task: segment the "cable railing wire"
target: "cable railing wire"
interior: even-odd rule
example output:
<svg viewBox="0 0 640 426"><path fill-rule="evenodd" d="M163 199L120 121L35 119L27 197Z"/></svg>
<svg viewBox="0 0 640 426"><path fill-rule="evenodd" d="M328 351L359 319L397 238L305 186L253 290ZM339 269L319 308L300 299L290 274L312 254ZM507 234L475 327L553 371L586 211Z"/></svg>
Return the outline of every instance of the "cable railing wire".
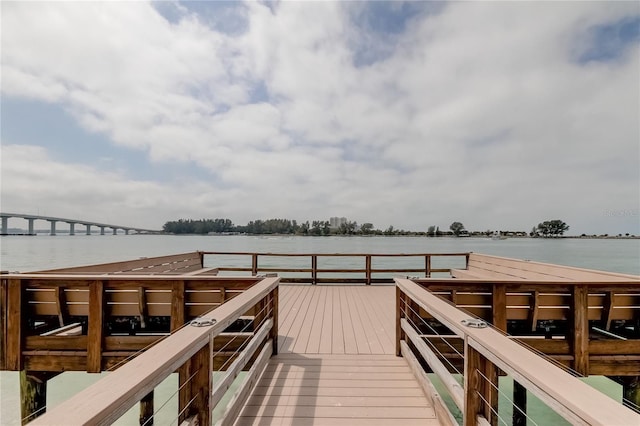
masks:
<svg viewBox="0 0 640 426"><path fill-rule="evenodd" d="M260 315L266 310L268 311L266 316L263 319L260 324L255 325L256 330L260 328L266 321L270 317L267 315L272 313L271 304L266 304L264 308L257 313L256 316ZM213 358L214 357L220 354L234 341L240 337L236 334L219 349L213 354ZM234 351L233 354L241 352L249 343L250 339L248 339L240 345L239 348ZM245 332L251 326L252 322L248 322L239 332L240 333ZM228 360L218 369L218 371L222 370L231 359L231 355Z"/></svg>
<svg viewBox="0 0 640 426"><path fill-rule="evenodd" d="M481 393L476 391L476 393L485 404L497 418L500 422L506 426L510 425L501 417L496 409L492 407L492 405L485 399Z"/></svg>
<svg viewBox="0 0 640 426"><path fill-rule="evenodd" d="M462 359L464 358L463 354L462 354L452 345L436 330L421 317L418 314L418 316L425 325L449 347ZM452 369L459 375L463 375L435 345L435 344L428 339L423 339L424 342L430 346L432 350L440 355L443 360L447 362ZM418 330L417 324L408 316L406 316L407 313L405 309L405 318L414 328L414 329ZM410 306L405 303L405 307L408 307L412 312L417 314Z"/></svg>
<svg viewBox="0 0 640 426"><path fill-rule="evenodd" d="M536 422L524 411L505 393L488 378L479 370L475 371L488 383L501 395L514 407L528 419L536 426L538 426ZM486 400L484 401L488 404ZM492 410L494 408L490 407ZM481 397L483 400L485 399Z"/></svg>
<svg viewBox="0 0 640 426"><path fill-rule="evenodd" d="M195 399L197 399L198 395L195 395L191 400L187 402L187 403L183 409L179 411L178 416L173 419L170 423L172 426L175 421L177 425L178 423L179 425L179 420L183 413L188 409Z"/></svg>
<svg viewBox="0 0 640 426"><path fill-rule="evenodd" d="M157 414L183 389L186 385L190 383L193 378L201 371L198 369L189 377L184 382L181 386L179 386L177 390L169 396L161 406L156 410L154 412L141 426L145 426L149 425Z"/></svg>
<svg viewBox="0 0 640 426"><path fill-rule="evenodd" d="M459 375L463 375L440 350L436 347L434 343L427 339L422 339L435 353L439 354L442 359ZM435 334L437 336L458 355L459 358L464 359L464 356L454 347L440 334L434 329L427 324L426 324ZM412 325L414 329L418 329L416 323L408 317L404 318ZM405 313L406 316L406 310Z"/></svg>

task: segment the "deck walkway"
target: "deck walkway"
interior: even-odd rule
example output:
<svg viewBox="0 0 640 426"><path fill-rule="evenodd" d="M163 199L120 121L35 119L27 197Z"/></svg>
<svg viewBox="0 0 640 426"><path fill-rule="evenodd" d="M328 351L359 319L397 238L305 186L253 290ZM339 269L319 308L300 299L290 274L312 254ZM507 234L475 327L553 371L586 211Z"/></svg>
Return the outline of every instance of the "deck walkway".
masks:
<svg viewBox="0 0 640 426"><path fill-rule="evenodd" d="M279 355L273 357L237 421L235 425L404 425L438 425L434 411L404 359L395 356L394 336L395 332L395 286L293 286L281 285L280 291L279 334Z"/></svg>

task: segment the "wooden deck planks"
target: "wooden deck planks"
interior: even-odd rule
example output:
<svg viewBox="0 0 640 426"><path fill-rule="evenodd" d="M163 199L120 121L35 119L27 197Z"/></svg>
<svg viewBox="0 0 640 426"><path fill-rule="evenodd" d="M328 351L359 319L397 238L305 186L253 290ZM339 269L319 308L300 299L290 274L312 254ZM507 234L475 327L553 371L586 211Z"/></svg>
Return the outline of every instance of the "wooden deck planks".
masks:
<svg viewBox="0 0 640 426"><path fill-rule="evenodd" d="M279 338L279 355L272 358L235 425L397 425L438 425L435 414L404 359L395 356L394 336L395 332L395 286L309 286L281 285L280 289Z"/></svg>
<svg viewBox="0 0 640 426"><path fill-rule="evenodd" d="M439 425L433 410L404 360L391 355L303 354L283 354L272 358L235 425L259 425L263 424L310 425Z"/></svg>
<svg viewBox="0 0 640 426"><path fill-rule="evenodd" d="M338 354L394 354L395 317L394 312L394 286L306 286L284 285L281 288L279 353Z"/></svg>

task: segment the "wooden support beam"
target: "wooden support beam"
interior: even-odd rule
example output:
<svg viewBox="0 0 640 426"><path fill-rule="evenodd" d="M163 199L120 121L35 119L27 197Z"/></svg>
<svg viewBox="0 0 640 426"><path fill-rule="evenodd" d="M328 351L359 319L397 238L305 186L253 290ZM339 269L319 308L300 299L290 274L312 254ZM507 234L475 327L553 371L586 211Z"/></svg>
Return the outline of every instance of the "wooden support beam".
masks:
<svg viewBox="0 0 640 426"><path fill-rule="evenodd" d="M271 314L273 324L270 333L270 338L273 343L273 351L272 355L277 355L278 351L278 321L279 299L279 287L275 287L270 294Z"/></svg>
<svg viewBox="0 0 640 426"><path fill-rule="evenodd" d="M37 372L22 370L20 373L20 390L21 414L22 424L26 424L46 412L47 392L47 381L58 373Z"/></svg>
<svg viewBox="0 0 640 426"><path fill-rule="evenodd" d="M18 371L22 369L22 358L23 334L25 318L22 313L22 302L23 290L21 286L21 280L17 279L9 279L7 293L7 321L6 326L7 330L6 339L6 370Z"/></svg>
<svg viewBox="0 0 640 426"><path fill-rule="evenodd" d="M258 274L258 255L259 254L256 253L252 254L252 275L254 275L254 276Z"/></svg>
<svg viewBox="0 0 640 426"><path fill-rule="evenodd" d="M371 270L371 259L372 261L371 255L366 255L365 258L365 267L366 285L371 285L371 279L372 275Z"/></svg>
<svg viewBox="0 0 640 426"><path fill-rule="evenodd" d="M431 278L431 257L430 255L426 255L425 258L425 277L429 278L430 276Z"/></svg>
<svg viewBox="0 0 640 426"><path fill-rule="evenodd" d="M493 285L492 302L492 322L494 327L501 331L506 332L507 326L507 312L506 289L506 284L497 284L497 283Z"/></svg>
<svg viewBox="0 0 640 426"><path fill-rule="evenodd" d="M483 357L482 367L484 376L483 381L484 385L483 394L487 401L484 405L484 418L488 420L491 426L498 426L498 412L499 394L498 390L499 384L499 369L493 364Z"/></svg>
<svg viewBox="0 0 640 426"><path fill-rule="evenodd" d="M584 285L577 285L573 288L572 297L572 304L573 318L571 330L571 340L574 357L574 362L573 369L583 376L589 376L589 334L588 311L588 288Z"/></svg>
<svg viewBox="0 0 640 426"><path fill-rule="evenodd" d="M514 405L512 413L512 426L527 426L527 392L526 388L516 381L514 379L513 384L513 401Z"/></svg>
<svg viewBox="0 0 640 426"><path fill-rule="evenodd" d="M193 416L197 416L201 425L210 425L212 407L210 406L212 391L212 347L213 339L211 339L209 344L200 349L186 364L186 371L187 376L180 383L179 410L181 414L179 418L179 423Z"/></svg>
<svg viewBox="0 0 640 426"><path fill-rule="evenodd" d="M317 255L312 255L311 258L312 279L312 284L315 285L317 284L317 267L318 269L317 262Z"/></svg>
<svg viewBox="0 0 640 426"><path fill-rule="evenodd" d="M400 342L405 339L405 337L401 325L401 319L404 318L404 311L403 313L405 299L406 297L397 285L395 290L396 294L396 320L395 318L396 326L395 340L396 342L396 356L401 356L401 346Z"/></svg>
<svg viewBox="0 0 640 426"><path fill-rule="evenodd" d="M484 412L483 407L483 402L479 395L484 390L480 379L479 370L481 367L481 354L465 341L464 362L464 397L463 424L466 426L478 426L478 416Z"/></svg>
<svg viewBox="0 0 640 426"><path fill-rule="evenodd" d="M151 391L140 400L140 404L139 423L142 426L153 426L154 422L153 418L154 412L154 391Z"/></svg>
<svg viewBox="0 0 640 426"><path fill-rule="evenodd" d="M2 278L0 281L0 371L6 370L6 346L7 342L6 338L7 334L7 302L8 280Z"/></svg>
<svg viewBox="0 0 640 426"><path fill-rule="evenodd" d="M186 320L185 317L185 282L181 280L173 282L172 286L171 303L171 320L170 329L172 333L182 327Z"/></svg>
<svg viewBox="0 0 640 426"><path fill-rule="evenodd" d="M89 311L88 320L87 343L87 372L93 373L97 373L101 372L102 350L104 334L104 312L105 308L104 293L104 281L95 281L90 283L89 288Z"/></svg>

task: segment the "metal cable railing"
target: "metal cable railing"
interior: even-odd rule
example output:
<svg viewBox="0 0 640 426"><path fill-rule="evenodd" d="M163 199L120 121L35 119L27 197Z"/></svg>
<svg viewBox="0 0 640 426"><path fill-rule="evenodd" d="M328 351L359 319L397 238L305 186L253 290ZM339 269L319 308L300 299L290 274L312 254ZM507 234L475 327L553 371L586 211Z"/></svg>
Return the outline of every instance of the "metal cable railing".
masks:
<svg viewBox="0 0 640 426"><path fill-rule="evenodd" d="M459 398L453 398L466 417L472 413L478 413L478 422L488 424L484 416L495 417L494 421L509 425L502 412L504 405L498 411L498 402L500 398L513 408L514 412L531 424L538 425L536 421L501 389L498 383L498 370L513 378L556 412L571 422L582 421L592 424L600 424L598 418L606 418L594 407L606 405L622 421L639 421L631 411L579 381L570 382L577 373L564 365L539 364L553 359L530 348L521 342L516 342L502 330L496 329L458 309L454 304L435 295L407 279L395 279L399 288L398 319L407 339L418 345L413 347L432 368L444 383L451 380L440 376L461 372L448 358L461 358L463 353L449 342L452 335L442 333L421 315L422 309L462 340L467 354L473 358L465 361L465 369L473 368L464 372L465 383L463 407L458 404ZM553 381L564 380L579 392L593 398L593 405L585 406L584 400L558 391L562 386L545 383L539 380ZM424 347L434 353L437 359L447 363L449 372L434 367L429 360L432 356L425 356ZM433 339L440 339L451 352L443 353ZM465 329L464 322L485 330ZM526 368L534 368L541 377L529 373ZM433 333L428 336L417 333L422 329ZM540 354L544 358L531 358L530 353ZM473 373L479 375L475 382L469 378ZM564 367L556 373L552 369L558 367ZM413 307L414 302L420 309ZM470 393L476 397L470 399ZM466 388L468 382L472 387ZM563 373L567 378L561 378Z"/></svg>

